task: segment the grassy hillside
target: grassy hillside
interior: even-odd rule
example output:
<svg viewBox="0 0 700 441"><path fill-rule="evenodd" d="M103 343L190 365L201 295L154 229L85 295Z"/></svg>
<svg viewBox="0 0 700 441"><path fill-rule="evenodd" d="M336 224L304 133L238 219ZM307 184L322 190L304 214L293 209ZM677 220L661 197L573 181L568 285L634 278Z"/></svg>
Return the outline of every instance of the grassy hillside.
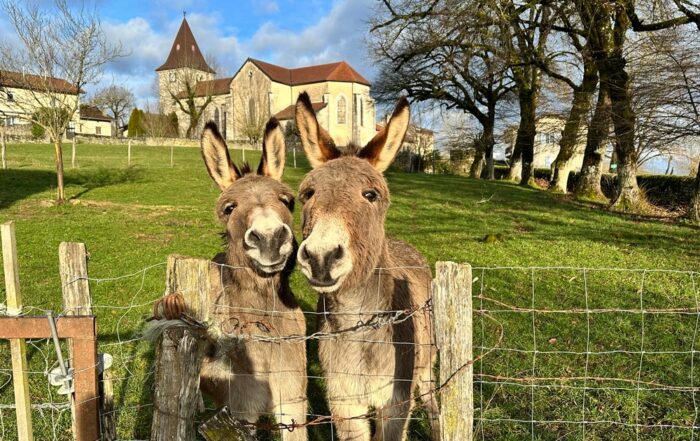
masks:
<svg viewBox="0 0 700 441"><path fill-rule="evenodd" d="M585 272L577 269L474 269L475 292L475 307L489 311L475 314L475 352L482 353L495 346L475 367L477 379L475 405L485 439L529 439L533 430L537 439L628 439L640 433L642 439L691 439L691 428L696 421L694 357L697 314L617 312L645 308L694 310L700 284L696 274L604 271ZM56 252L61 241L86 242L90 255L91 285L100 334L100 350L113 354L120 438L146 439L150 422L148 375L151 350L146 343L134 340L164 287L165 258L172 253L209 257L223 248L212 208L219 193L207 175L197 149L176 148L174 168L170 168L170 150L162 147L133 147L131 168L126 166L126 146L78 145L77 168L66 170L66 194L72 202L58 207L52 205L55 183L50 145L9 145L9 170L0 170L0 222L16 220L21 286L28 313L62 309ZM466 261L476 267L574 267L700 270L700 230L688 224L633 218L578 204L556 196L502 182L486 182L457 177L388 172L392 201L386 226L389 233L416 246L433 263L438 260ZM30 344L32 392L36 402L66 402L48 387L44 373L56 359L46 341ZM69 439L70 416L65 410L37 409L35 424L40 439ZM0 346L0 404L12 402L7 345ZM297 272L292 285L305 310L315 309L316 296ZM297 168L292 168L290 154L284 179L295 191L308 167L300 154ZM14 439L14 411L0 407L0 439ZM312 413L327 413L319 384L312 384ZM621 377L621 382L595 382L591 377ZM543 310L570 310L577 307L590 313L552 313ZM669 392L667 385L684 385L691 389ZM544 386L532 387L527 377L550 378L536 381ZM257 164L258 154L247 151L247 158ZM580 377L588 380L550 380L561 377ZM314 439L325 439L327 432L318 430ZM651 383L664 385L663 391L649 387ZM570 421L530 424L533 418L538 421ZM234 160L241 161L241 151L235 150ZM312 363L311 374L321 374ZM583 420L603 423L579 424Z"/></svg>

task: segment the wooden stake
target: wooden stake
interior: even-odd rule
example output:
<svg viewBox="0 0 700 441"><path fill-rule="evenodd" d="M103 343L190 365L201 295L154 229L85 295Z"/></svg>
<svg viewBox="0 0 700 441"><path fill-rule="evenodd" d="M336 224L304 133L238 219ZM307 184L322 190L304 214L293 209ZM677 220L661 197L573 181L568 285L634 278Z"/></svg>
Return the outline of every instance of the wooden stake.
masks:
<svg viewBox="0 0 700 441"><path fill-rule="evenodd" d="M196 333L187 328L176 327L165 330L157 345L155 366L154 407L151 434L151 441L168 441L172 440L195 441L196 433L194 422L199 400L199 375L206 345ZM199 321L206 321L209 314L208 306L211 293L210 270L211 261L203 259L196 259L170 255L168 259L166 282L166 295L179 293L183 296L188 314Z"/></svg>
<svg viewBox="0 0 700 441"><path fill-rule="evenodd" d="M174 147L175 146L171 145L170 152L170 164L171 168L174 167Z"/></svg>
<svg viewBox="0 0 700 441"><path fill-rule="evenodd" d="M77 137L73 136L72 141L71 164L71 168L75 168L76 152L76 138Z"/></svg>
<svg viewBox="0 0 700 441"><path fill-rule="evenodd" d="M471 440L473 432L473 392L472 337L472 290L471 267L450 262L436 262L436 277L432 283L432 295L436 341L440 357L440 365L439 380L441 384L454 375L448 384L440 393L440 421L441 441Z"/></svg>
<svg viewBox="0 0 700 441"><path fill-rule="evenodd" d="M18 437L20 441L33 441L30 397L27 371L28 367L26 356L26 345L24 339L10 339L13 380L17 421ZM22 305L21 292L20 294L15 230L14 221L10 221L0 225L0 231L2 238L2 248L6 291L7 315L12 316L17 316L21 313Z"/></svg>
<svg viewBox="0 0 700 441"><path fill-rule="evenodd" d="M130 166L131 164L131 146L132 142L130 139L128 142L128 150L127 161L127 165Z"/></svg>

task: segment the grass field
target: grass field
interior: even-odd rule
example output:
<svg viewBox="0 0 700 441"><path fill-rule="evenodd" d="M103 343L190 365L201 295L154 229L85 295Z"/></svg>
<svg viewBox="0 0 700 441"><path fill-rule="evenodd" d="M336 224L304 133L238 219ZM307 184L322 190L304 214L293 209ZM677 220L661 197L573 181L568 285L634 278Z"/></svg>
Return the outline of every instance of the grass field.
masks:
<svg viewBox="0 0 700 441"><path fill-rule="evenodd" d="M695 386L700 375L693 356L697 341L697 314L663 313L638 314L640 309L696 308L700 281L697 274L657 272L585 271L574 269L474 269L474 292L492 300L475 299L475 305L490 312L475 315L476 354L498 347L476 364L475 403L479 438L496 439L694 439L700 432L687 429L698 425ZM100 336L100 350L115 355L116 406L119 410L119 436L124 439L147 439L150 420L150 345L134 340L164 287L165 259L171 253L210 257L223 248L212 208L218 193L206 173L197 148L176 148L174 168L170 168L169 148L134 147L131 167L127 167L125 146L78 145L77 168L66 170L66 195L73 200L64 206L51 206L56 184L50 145L8 145L9 170L0 170L0 222L16 220L22 294L28 313L62 309L57 261L58 244L62 241L86 242L90 255L91 283ZM475 267L572 267L700 270L700 229L687 223L632 218L510 183L477 181L455 176L387 173L393 199L387 222L387 232L416 246L430 261L451 260L470 263ZM30 344L32 394L35 403L66 402L48 386L44 373L56 359L47 341ZM45 407L35 411L36 439L70 439L70 412ZM0 346L0 405L13 403L7 345ZM305 310L315 309L316 297L297 272L292 279L293 288ZM14 410L0 407L0 439L15 439ZM289 157L284 179L295 190L308 167L299 154L299 168L293 169ZM319 384L310 387L312 413L327 413ZM313 431L311 439L327 439L327 428ZM541 310L572 310L576 307L589 312L552 313ZM418 427L412 439L426 439ZM597 381L593 377L617 378L621 381ZM248 151L247 157L257 163L258 155ZM669 390L668 385L684 386L684 390ZM535 388L527 378L540 377ZM319 375L318 367L312 363L311 374Z"/></svg>

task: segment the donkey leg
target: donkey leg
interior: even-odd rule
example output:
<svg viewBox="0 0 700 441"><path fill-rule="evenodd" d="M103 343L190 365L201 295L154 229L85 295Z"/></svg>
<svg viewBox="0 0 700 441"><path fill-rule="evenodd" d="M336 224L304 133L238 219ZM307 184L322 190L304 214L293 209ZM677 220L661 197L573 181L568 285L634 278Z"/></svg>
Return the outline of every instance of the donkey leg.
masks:
<svg viewBox="0 0 700 441"><path fill-rule="evenodd" d="M372 441L401 441L407 439L406 437L411 409L411 401L403 401L405 402L390 404L377 412L377 418L376 431Z"/></svg>
<svg viewBox="0 0 700 441"><path fill-rule="evenodd" d="M369 420L365 418L354 418L367 413L367 406L356 404L345 404L331 403L331 412L334 419L337 437L338 441L370 441L371 435Z"/></svg>

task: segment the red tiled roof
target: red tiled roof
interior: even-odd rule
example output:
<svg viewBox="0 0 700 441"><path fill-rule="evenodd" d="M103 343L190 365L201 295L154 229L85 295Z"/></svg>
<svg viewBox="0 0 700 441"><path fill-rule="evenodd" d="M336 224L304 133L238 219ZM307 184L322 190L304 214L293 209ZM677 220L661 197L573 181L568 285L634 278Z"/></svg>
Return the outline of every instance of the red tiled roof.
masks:
<svg viewBox="0 0 700 441"><path fill-rule="evenodd" d="M300 85L312 83L328 81L347 82L354 82L370 86L370 82L352 68L349 64L344 61L326 64L289 69L252 58L248 59L264 72L271 80L288 85Z"/></svg>
<svg viewBox="0 0 700 441"><path fill-rule="evenodd" d="M50 92L68 94L78 94L78 88L64 79L52 77L45 77L36 75L0 70L0 86L11 87L38 91L41 92Z"/></svg>
<svg viewBox="0 0 700 441"><path fill-rule="evenodd" d="M233 78L234 77L228 77L224 78L197 82L195 86L195 96L198 97L221 95L228 94L230 93L230 84ZM182 91L177 94L177 98L186 98L186 93Z"/></svg>
<svg viewBox="0 0 700 441"><path fill-rule="evenodd" d="M433 135L434 133L432 130L424 128L419 127L414 125L410 125L405 136L404 141L410 143L415 142L416 138L416 134ZM375 126L375 130L378 132L384 129L385 125L381 123L377 123Z"/></svg>
<svg viewBox="0 0 700 441"><path fill-rule="evenodd" d="M216 73L209 67L202 54L186 19L183 18L182 23L176 36L167 59L164 64L157 68L156 71L160 71L187 67L211 73Z"/></svg>
<svg viewBox="0 0 700 441"><path fill-rule="evenodd" d="M84 119L91 120L111 122L113 118L107 117L109 116L104 115L100 109L95 106L87 105L80 105L80 119Z"/></svg>
<svg viewBox="0 0 700 441"><path fill-rule="evenodd" d="M273 115L276 119L281 120L289 120L294 118L295 114L295 104L293 104L280 111ZM327 106L327 103L323 102L312 103L313 111L318 112Z"/></svg>

